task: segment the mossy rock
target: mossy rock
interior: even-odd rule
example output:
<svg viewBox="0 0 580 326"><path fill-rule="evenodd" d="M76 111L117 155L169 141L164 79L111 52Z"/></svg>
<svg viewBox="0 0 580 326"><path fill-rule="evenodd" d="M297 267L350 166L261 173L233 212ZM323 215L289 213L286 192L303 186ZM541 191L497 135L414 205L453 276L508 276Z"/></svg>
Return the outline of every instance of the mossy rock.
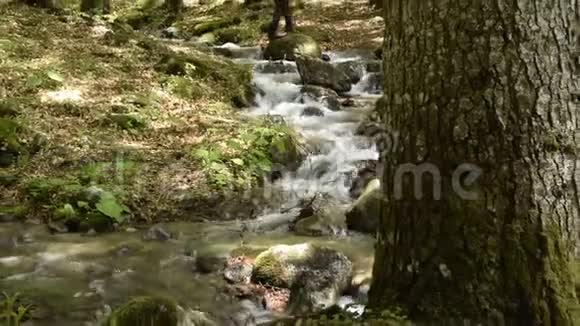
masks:
<svg viewBox="0 0 580 326"><path fill-rule="evenodd" d="M322 55L322 51L318 43L311 37L307 35L299 33L291 33L283 37L271 40L264 52L264 58L270 60L288 60L292 61L296 59L297 56L302 56L316 58L320 58Z"/></svg>
<svg viewBox="0 0 580 326"><path fill-rule="evenodd" d="M307 156L309 152L303 139L297 134L288 129L284 137L279 142L271 144L269 151L273 163L280 164L292 170L297 169Z"/></svg>
<svg viewBox="0 0 580 326"><path fill-rule="evenodd" d="M164 55L155 67L159 71L169 75L186 76L194 80L203 81L209 85L211 89L207 96L221 100L225 100L239 107L244 107L249 105L254 95L254 89L252 86L252 76L251 67L236 64L229 60L201 52L196 52L191 54L171 53Z"/></svg>
<svg viewBox="0 0 580 326"><path fill-rule="evenodd" d="M176 303L168 299L157 297L136 297L113 311L103 326L177 326L178 320L178 315Z"/></svg>
<svg viewBox="0 0 580 326"><path fill-rule="evenodd" d="M216 33L217 38L217 42L221 44L230 43L235 43L237 44L246 42L254 39L259 37L259 32L257 29L246 26L237 26L233 27L230 27L218 30Z"/></svg>
<svg viewBox="0 0 580 326"><path fill-rule="evenodd" d="M195 24L191 32L192 35L197 36L210 32L216 31L216 30L230 26L240 24L242 20L237 15L232 17L223 17L210 19L199 23Z"/></svg>
<svg viewBox="0 0 580 326"><path fill-rule="evenodd" d="M252 281L264 285L285 288L289 288L289 276L281 262L277 259L272 251L268 250L258 255L256 258L252 275Z"/></svg>
<svg viewBox="0 0 580 326"><path fill-rule="evenodd" d="M255 260L252 276L252 280L265 285L285 288L289 288L294 281L296 269L295 266L303 266L312 256L319 247L309 244L300 244L296 245L280 245L274 246L263 252L258 255Z"/></svg>

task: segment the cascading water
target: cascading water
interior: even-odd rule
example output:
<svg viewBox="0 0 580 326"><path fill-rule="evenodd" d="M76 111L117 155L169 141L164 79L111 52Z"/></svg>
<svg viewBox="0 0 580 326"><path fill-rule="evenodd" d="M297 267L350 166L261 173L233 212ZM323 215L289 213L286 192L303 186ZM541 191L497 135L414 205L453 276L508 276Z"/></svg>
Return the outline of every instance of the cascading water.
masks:
<svg viewBox="0 0 580 326"><path fill-rule="evenodd" d="M273 185L274 190L282 194L284 208L297 207L300 200L310 198L315 195L320 194L337 202L345 209L352 201L349 192L353 176L364 161L377 160L378 154L374 145L367 138L355 135L355 130L366 112L372 108L377 95L366 93L373 74L366 72L358 84L353 85L352 90L348 95L352 97L358 105L332 112L324 103L313 100L308 96L301 93L300 77L297 72L280 74L272 73L254 72L254 82L261 91L257 97L255 107L249 110L248 114L252 116L262 116L267 115L280 116L310 144L316 144L317 151L309 155L296 171L286 171ZM287 221L297 214L297 209L277 209L267 208L253 225L257 228L268 220ZM345 57L338 54L331 54L330 58L342 62L361 59L361 57ZM305 108L316 108L321 113L313 116L303 115ZM283 62L285 66L294 66L293 62ZM264 62L254 62L259 65Z"/></svg>

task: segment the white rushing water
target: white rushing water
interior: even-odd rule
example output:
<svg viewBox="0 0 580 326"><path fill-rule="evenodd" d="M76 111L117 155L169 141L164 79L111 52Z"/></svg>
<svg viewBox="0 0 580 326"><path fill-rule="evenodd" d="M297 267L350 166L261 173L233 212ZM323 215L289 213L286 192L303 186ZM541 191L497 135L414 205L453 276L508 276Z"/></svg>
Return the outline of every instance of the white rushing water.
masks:
<svg viewBox="0 0 580 326"><path fill-rule="evenodd" d="M307 143L316 144L318 151L309 155L296 171L284 171L282 178L273 183L274 188L283 194L285 207L294 207L300 199L310 198L316 194L327 196L346 206L352 202L349 193L352 178L363 162L378 159L378 154L374 145L369 140L355 134L355 130L366 112L372 108L378 95L365 93L371 74L366 73L359 83L353 86L351 91L347 95L352 97L358 105L348 108L344 107L339 111L332 111L322 103L314 101L300 93L302 87L298 73L272 74L255 72L254 82L263 93L256 98L257 105L247 113L252 116L282 116L287 124L303 136ZM282 219L284 215L296 214L296 210L283 214L270 208L263 214L269 218ZM303 116L303 110L308 107L316 107L322 111L323 116ZM339 54L331 54L330 57L337 61L360 60L359 56L349 57ZM284 62L285 65L295 65L290 62Z"/></svg>

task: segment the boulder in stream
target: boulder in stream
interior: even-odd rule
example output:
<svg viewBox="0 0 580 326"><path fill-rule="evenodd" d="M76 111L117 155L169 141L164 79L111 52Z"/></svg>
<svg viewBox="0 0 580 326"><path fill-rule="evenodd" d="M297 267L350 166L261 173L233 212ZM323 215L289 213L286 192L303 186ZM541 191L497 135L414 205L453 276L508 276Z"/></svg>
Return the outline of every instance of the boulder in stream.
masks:
<svg viewBox="0 0 580 326"><path fill-rule="evenodd" d="M314 106L309 106L305 108L301 114L301 116L311 117L314 116L320 117L324 116L324 112L319 108Z"/></svg>
<svg viewBox="0 0 580 326"><path fill-rule="evenodd" d="M374 234L377 229L380 217L380 208L382 197L380 183L379 179L374 179L368 183L363 193L352 205L346 213L346 223L349 229L360 232Z"/></svg>
<svg viewBox="0 0 580 326"><path fill-rule="evenodd" d="M345 212L341 205L333 199L321 194L317 194L305 203L301 210L296 222L292 228L295 233L300 235L313 236L335 235L346 228L345 221Z"/></svg>
<svg viewBox="0 0 580 326"><path fill-rule="evenodd" d="M272 247L258 255L256 259L252 276L253 281L263 285L290 289L290 300L289 305L292 312L298 312L302 313L319 311L335 304L344 290L349 286L352 275L352 263L345 255L337 251L307 243L294 245L279 245Z"/></svg>
<svg viewBox="0 0 580 326"><path fill-rule="evenodd" d="M352 84L358 83L364 75L365 73L366 66L365 62L358 60L352 60L340 62L335 64L336 68L337 68L346 74L349 77L351 85Z"/></svg>
<svg viewBox="0 0 580 326"><path fill-rule="evenodd" d="M300 56L296 58L297 67L303 83L307 85L315 85L329 88L339 93L344 93L350 91L351 87L351 79L345 72L334 65L317 58L311 58L304 56Z"/></svg>
<svg viewBox="0 0 580 326"><path fill-rule="evenodd" d="M301 89L301 102L305 102L306 98L311 99L309 100L320 102L327 107L330 111L338 111L342 108L339 100L339 96L336 92L331 89L325 88L320 86L310 85L304 85Z"/></svg>
<svg viewBox="0 0 580 326"><path fill-rule="evenodd" d="M264 51L264 59L273 60L286 60L295 61L297 56L303 56L315 58L321 58L322 54L321 48L313 38L307 35L298 33L291 33L283 37L275 39L270 42Z"/></svg>
<svg viewBox="0 0 580 326"><path fill-rule="evenodd" d="M107 326L178 326L178 316L177 305L172 301L168 299L157 297L136 297L113 311L104 325Z"/></svg>
<svg viewBox="0 0 580 326"><path fill-rule="evenodd" d="M271 62L260 63L254 66L254 71L259 73L270 74L296 73L297 73L297 69L295 65L291 64L285 64L284 61L269 61Z"/></svg>

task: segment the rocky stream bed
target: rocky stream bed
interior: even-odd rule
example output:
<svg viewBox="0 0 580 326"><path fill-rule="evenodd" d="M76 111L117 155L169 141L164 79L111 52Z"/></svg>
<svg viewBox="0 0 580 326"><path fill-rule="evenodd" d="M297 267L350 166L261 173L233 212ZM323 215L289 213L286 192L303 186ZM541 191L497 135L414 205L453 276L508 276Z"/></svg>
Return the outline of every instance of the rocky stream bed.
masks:
<svg viewBox="0 0 580 326"><path fill-rule="evenodd" d="M356 178L360 171L378 158L372 140L357 133L357 129L376 101L381 78L380 64L371 53L356 50L323 54L326 61L298 58L297 62L260 60L260 48L243 48L227 44L214 50L243 64L254 64L254 82L258 90L253 106L244 112L250 117L268 115L292 127L302 136L309 153L299 166L279 167L270 189L264 195L278 198L260 209L255 219L243 221L191 223L178 222L144 228L122 227L119 232L100 234L53 234L43 225L5 223L0 225L0 288L9 292L18 292L36 304L27 325L102 325L113 309L135 296L155 295L170 298L178 303L179 325L253 325L264 324L289 315L315 312L336 305L356 315L363 311L370 280L374 253L372 235L356 232L369 230L365 215L353 213L369 191L377 184Z"/></svg>

